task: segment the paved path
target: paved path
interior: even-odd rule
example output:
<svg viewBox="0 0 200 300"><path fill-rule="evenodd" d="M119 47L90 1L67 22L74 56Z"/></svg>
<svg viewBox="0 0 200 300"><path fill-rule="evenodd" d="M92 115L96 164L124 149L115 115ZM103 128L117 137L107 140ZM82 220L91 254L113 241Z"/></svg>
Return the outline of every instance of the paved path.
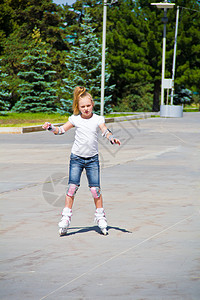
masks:
<svg viewBox="0 0 200 300"><path fill-rule="evenodd" d="M108 124L122 141L122 147L110 145L100 138L100 151L103 199L109 224L109 235L105 237L99 234L98 228L93 224L94 208L84 175L77 195L73 211L73 217L68 236L59 238L57 225L64 202L64 196L68 174L68 161L74 134L73 130L64 136L54 136L48 132L32 133L22 135L0 134L0 168L1 242L1 274L0 299L4 300L39 299L72 299L99 300L150 299L155 300L200 299L200 129L200 113L185 113L183 118L173 119L154 118L142 120Z"/></svg>

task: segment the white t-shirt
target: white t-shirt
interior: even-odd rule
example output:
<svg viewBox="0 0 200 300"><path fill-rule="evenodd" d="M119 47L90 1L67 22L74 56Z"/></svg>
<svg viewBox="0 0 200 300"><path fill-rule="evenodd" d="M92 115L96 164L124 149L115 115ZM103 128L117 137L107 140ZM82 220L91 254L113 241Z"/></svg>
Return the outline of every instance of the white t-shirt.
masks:
<svg viewBox="0 0 200 300"><path fill-rule="evenodd" d="M100 124L105 123L105 120L103 116L99 116L95 114L93 114L91 118L87 119L82 118L81 115L74 115L70 116L68 120L72 125L76 127L75 138L74 144L73 144L71 152L76 155L83 157L91 157L97 154L98 154L98 129Z"/></svg>

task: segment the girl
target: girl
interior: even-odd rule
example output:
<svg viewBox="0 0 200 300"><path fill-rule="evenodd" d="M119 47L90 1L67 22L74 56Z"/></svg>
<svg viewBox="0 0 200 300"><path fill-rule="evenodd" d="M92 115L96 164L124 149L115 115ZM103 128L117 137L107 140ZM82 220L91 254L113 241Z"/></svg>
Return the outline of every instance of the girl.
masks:
<svg viewBox="0 0 200 300"><path fill-rule="evenodd" d="M100 128L102 132L102 136L108 139L111 143L120 145L119 139L115 138L110 130L106 126L104 117L94 114L93 111L94 103L91 95L87 92L85 88L77 86L74 91L73 104L73 111L74 113L63 126L57 127L54 126L47 121L43 126L44 129L51 131L55 134L63 134L73 127L76 127L75 140L73 144L70 158L69 179L65 203L65 207L62 212L62 217L59 223L59 230L60 236L67 234L67 231L71 221L73 201L74 203L74 197L80 185L80 178L83 170L85 168L90 190L94 199L95 207L96 205L95 219L101 231L104 235L108 235L107 228L107 221L103 207L103 203L100 186L100 171L98 155L98 128Z"/></svg>

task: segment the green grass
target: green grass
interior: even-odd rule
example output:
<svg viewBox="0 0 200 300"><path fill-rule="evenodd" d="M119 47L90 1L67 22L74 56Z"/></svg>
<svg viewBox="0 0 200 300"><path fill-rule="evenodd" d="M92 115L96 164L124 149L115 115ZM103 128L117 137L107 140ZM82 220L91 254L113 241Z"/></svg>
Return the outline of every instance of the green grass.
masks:
<svg viewBox="0 0 200 300"><path fill-rule="evenodd" d="M106 114L105 117L108 118L116 117L127 116L134 115L134 113L130 114L122 113L116 114L112 113L114 114Z"/></svg>
<svg viewBox="0 0 200 300"><path fill-rule="evenodd" d="M185 108L184 107L183 112L197 112L200 110L197 108Z"/></svg>
<svg viewBox="0 0 200 300"><path fill-rule="evenodd" d="M183 111L186 112L198 112L200 107L200 102L199 104L195 103L191 103L193 104L187 105L188 104L184 105Z"/></svg>
<svg viewBox="0 0 200 300"><path fill-rule="evenodd" d="M68 118L69 115L52 114L42 113L8 113L6 114L0 114L0 127L22 127L34 125L42 125L43 123L47 121L51 123L63 123L67 122Z"/></svg>
<svg viewBox="0 0 200 300"><path fill-rule="evenodd" d="M23 127L35 125L42 125L47 121L54 124L59 123L63 123L67 122L69 115L61 115L57 113L53 114L43 113L13 113L7 112L5 113L0 113L0 127ZM120 113L109 114L105 115L105 118L109 118L125 116L129 116L132 114ZM199 111L198 107L193 105L188 106L190 105L184 107L184 111L187 112L191 111L194 112ZM151 117L160 117L156 115L154 115L156 116L152 115Z"/></svg>
<svg viewBox="0 0 200 300"><path fill-rule="evenodd" d="M42 113L13 113L7 112L9 113L4 113L0 114L0 127L24 127L34 125L41 125L45 122L47 121L54 124L59 123L63 123L67 122L69 115L52 114ZM121 114L109 114L105 116L106 118L111 117L116 117L123 116L127 115L123 113ZM131 114L126 114L129 115Z"/></svg>

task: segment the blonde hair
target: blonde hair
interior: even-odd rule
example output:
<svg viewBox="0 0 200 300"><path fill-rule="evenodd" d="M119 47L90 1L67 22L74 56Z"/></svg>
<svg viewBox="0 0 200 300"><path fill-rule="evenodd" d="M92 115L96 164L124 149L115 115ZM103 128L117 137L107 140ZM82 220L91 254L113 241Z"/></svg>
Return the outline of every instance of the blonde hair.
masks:
<svg viewBox="0 0 200 300"><path fill-rule="evenodd" d="M85 87L77 86L76 88L75 86L73 97L73 104L72 108L73 108L74 115L78 115L79 113L79 100L84 98L85 97L89 97L93 103L94 105L93 99L90 93L87 92Z"/></svg>

